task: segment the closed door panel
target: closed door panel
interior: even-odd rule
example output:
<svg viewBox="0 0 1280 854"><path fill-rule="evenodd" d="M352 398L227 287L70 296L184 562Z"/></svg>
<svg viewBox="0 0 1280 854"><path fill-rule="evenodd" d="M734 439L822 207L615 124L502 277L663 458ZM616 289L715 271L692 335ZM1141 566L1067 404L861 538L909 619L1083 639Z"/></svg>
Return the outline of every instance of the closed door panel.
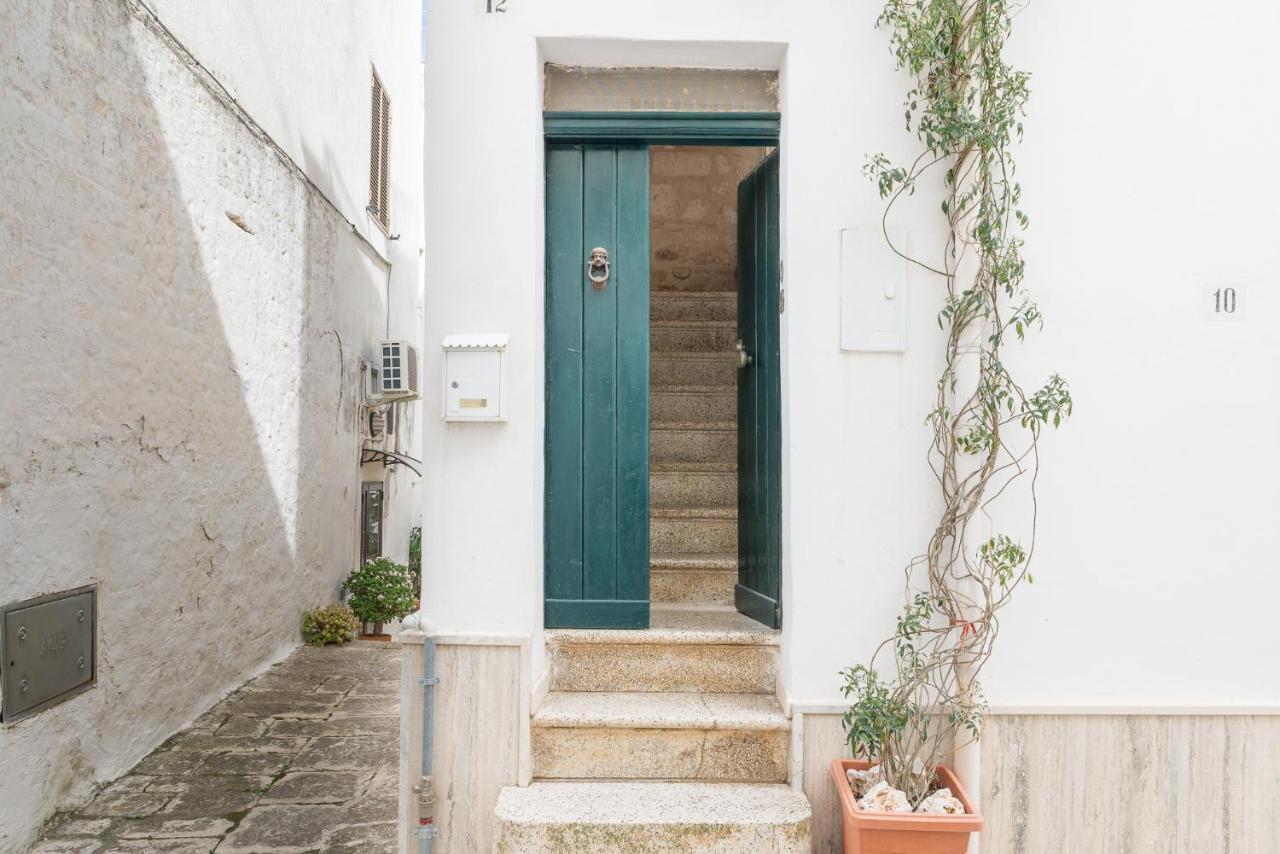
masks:
<svg viewBox="0 0 1280 854"><path fill-rule="evenodd" d="M648 345L648 152L645 146L553 145L547 149L547 197L546 352L545 623L547 627L646 627L648 623Z"/></svg>

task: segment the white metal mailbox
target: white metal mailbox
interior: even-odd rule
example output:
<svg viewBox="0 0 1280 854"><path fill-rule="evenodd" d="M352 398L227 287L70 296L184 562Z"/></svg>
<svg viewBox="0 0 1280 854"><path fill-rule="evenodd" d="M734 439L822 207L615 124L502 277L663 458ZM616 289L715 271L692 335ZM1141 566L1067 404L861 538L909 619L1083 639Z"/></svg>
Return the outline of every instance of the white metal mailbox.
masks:
<svg viewBox="0 0 1280 854"><path fill-rule="evenodd" d="M443 418L447 421L507 421L508 378L507 351L509 338L508 334L457 334L447 336L441 344L444 352L443 389Z"/></svg>

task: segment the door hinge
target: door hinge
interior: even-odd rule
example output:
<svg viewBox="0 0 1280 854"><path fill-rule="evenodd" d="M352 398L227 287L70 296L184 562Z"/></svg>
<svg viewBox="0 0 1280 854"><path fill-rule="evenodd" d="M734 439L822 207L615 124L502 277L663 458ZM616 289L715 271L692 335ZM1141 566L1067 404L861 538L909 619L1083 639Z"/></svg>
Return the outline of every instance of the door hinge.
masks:
<svg viewBox="0 0 1280 854"><path fill-rule="evenodd" d="M779 312L780 314L784 313L785 309L785 289L780 287L779 296Z"/></svg>
<svg viewBox="0 0 1280 854"><path fill-rule="evenodd" d="M782 615L782 610L780 605L776 605L774 611L775 628L781 625Z"/></svg>

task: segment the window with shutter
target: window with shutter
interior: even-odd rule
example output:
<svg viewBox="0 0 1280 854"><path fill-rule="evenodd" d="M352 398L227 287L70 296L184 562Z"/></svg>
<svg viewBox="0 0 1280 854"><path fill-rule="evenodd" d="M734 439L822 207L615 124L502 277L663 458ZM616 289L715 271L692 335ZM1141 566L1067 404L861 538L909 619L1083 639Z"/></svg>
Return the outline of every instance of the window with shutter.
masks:
<svg viewBox="0 0 1280 854"><path fill-rule="evenodd" d="M372 75L371 96L369 195L368 210L385 230L390 228L389 168L390 102L382 83L374 70Z"/></svg>

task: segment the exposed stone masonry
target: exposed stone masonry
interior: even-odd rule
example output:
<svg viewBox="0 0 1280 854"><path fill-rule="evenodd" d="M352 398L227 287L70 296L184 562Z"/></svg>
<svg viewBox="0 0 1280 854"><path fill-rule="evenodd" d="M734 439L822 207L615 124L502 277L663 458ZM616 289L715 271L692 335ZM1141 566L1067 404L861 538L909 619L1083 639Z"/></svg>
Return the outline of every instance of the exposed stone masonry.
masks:
<svg viewBox="0 0 1280 854"><path fill-rule="evenodd" d="M740 181L764 156L766 150L759 148L658 146L651 151L650 213L651 217L651 286L653 290L704 291L734 291L736 287L736 220L737 188Z"/></svg>

